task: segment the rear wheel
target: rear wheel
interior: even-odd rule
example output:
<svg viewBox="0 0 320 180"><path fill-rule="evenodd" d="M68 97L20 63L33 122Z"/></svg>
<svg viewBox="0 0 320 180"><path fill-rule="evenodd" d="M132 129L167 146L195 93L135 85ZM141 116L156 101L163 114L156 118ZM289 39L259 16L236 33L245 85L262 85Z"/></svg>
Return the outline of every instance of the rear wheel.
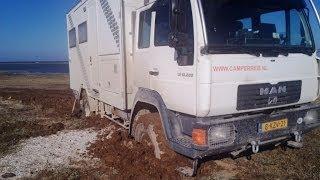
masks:
<svg viewBox="0 0 320 180"><path fill-rule="evenodd" d="M152 149L156 158L160 160L169 160L175 156L175 152L172 151L169 147L166 140L162 126L161 119L160 115L157 113L149 113L148 111L142 110L136 115L133 124L132 130L132 134L135 140Z"/></svg>
<svg viewBox="0 0 320 180"><path fill-rule="evenodd" d="M90 108L90 106L88 98L86 91L82 91L79 103L80 103L80 112L82 116L89 117L91 113Z"/></svg>

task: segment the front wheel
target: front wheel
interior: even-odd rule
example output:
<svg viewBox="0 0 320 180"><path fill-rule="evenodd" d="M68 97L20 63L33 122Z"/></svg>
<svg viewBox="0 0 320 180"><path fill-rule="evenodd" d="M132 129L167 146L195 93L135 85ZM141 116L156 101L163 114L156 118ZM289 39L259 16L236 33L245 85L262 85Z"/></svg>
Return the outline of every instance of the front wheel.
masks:
<svg viewBox="0 0 320 180"><path fill-rule="evenodd" d="M161 119L160 115L157 113L147 113L144 111L140 111L136 116L133 123L132 130L132 134L135 140L152 149L156 158L160 160L164 160L168 159L169 160L175 156L175 152L172 151L168 145L166 140L162 126Z"/></svg>

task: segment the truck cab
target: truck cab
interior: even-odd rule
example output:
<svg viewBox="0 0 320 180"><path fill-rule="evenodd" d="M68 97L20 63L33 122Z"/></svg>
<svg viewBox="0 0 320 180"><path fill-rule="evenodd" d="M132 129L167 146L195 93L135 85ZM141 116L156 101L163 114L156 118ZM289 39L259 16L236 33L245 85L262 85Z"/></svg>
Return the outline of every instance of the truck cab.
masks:
<svg viewBox="0 0 320 180"><path fill-rule="evenodd" d="M314 35L312 31L308 13L301 1L285 1L281 2L271 1L256 2L250 1L209 1L187 2L180 7L183 13L176 15L177 22L169 21L169 1L158 1L137 11L135 47L134 57L136 69L142 69L134 74L136 87L145 87L159 92L169 109L199 117L216 116L249 112L270 109L311 102L318 98L318 68L315 56L316 51ZM169 29L175 24L186 27L174 27L173 32Z"/></svg>
<svg viewBox="0 0 320 180"><path fill-rule="evenodd" d="M135 62L134 86L149 89L158 93L169 112L168 127L172 130L166 130L166 134L172 141L172 147L183 146L175 149L181 153L193 158L220 153L226 151L237 153L250 147L254 152L258 151L259 146L273 142L286 141L291 145L297 147L301 145L301 137L304 132L319 125L318 112L318 105L312 103L319 97L319 65L316 44L319 44L319 24L315 10L309 1L297 0L284 1L268 0L259 1L249 0L240 1L236 0L201 0L195 1L159 0L150 3L136 11L134 49L133 58Z"/></svg>

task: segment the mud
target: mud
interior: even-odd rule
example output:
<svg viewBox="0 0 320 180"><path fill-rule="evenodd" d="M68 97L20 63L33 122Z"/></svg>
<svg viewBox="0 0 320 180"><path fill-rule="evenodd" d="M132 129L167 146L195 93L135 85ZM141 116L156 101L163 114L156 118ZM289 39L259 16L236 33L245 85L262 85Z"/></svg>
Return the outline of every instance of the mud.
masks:
<svg viewBox="0 0 320 180"><path fill-rule="evenodd" d="M115 178L124 179L165 179L183 177L175 170L181 163L186 161L181 155L177 155L169 161L162 161L155 158L154 155L153 149L145 145L136 142L130 137L126 131L122 130L117 130L110 139L106 138L110 134L107 134L100 136L97 142L92 144L89 150L93 157L100 158L103 164L99 170L103 172L108 172L107 174L111 179Z"/></svg>
<svg viewBox="0 0 320 180"><path fill-rule="evenodd" d="M55 117L54 120L47 121L45 108L41 108L40 105L31 105L30 101L23 103L22 98L21 98L13 93L9 95L9 92L5 90L0 90L0 108L4 109L0 113L0 154L6 153L8 151L22 139L27 139L32 137L45 136L56 133L64 129L65 127L64 123L60 122L58 118ZM23 93L25 91L19 91Z"/></svg>
<svg viewBox="0 0 320 180"><path fill-rule="evenodd" d="M1 89L0 95L3 99L7 99L18 100L27 105L38 106L40 107L40 111L47 116L56 117L69 117L72 109L74 97L71 91L69 90L54 90L32 89L23 89L12 88L8 89Z"/></svg>
<svg viewBox="0 0 320 180"><path fill-rule="evenodd" d="M167 162L160 161L154 158L152 149L148 148L144 145L136 142L130 137L126 131L108 120L95 117L80 119L71 116L71 111L73 103L73 99L72 92L63 88L58 90L38 88L40 89L24 89L13 87L12 88L0 89L0 156L14 150L15 146L19 141L32 137L47 136L65 130L80 130L90 128L97 130L110 129L99 135L96 142L92 143L88 149L91 157L101 159L96 168L90 168L83 165L78 168L63 169L65 168L48 169L39 173L34 179L320 179L320 130L316 130L306 135L304 139L305 145L302 149L295 149L276 147L277 148L269 147L259 154L253 155L250 161L244 156L234 160L227 156L220 156L207 159L201 164L198 174L195 178L187 178L178 173L175 169L179 166L186 165L187 161L183 156L178 155ZM9 172L0 172L4 174Z"/></svg>

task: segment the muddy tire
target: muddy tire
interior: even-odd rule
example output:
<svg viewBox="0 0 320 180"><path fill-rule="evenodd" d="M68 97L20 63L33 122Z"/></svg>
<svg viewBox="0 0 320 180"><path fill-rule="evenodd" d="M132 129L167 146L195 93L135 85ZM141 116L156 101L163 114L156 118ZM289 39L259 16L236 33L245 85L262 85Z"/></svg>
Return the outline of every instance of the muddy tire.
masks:
<svg viewBox="0 0 320 180"><path fill-rule="evenodd" d="M136 116L133 123L132 128L132 135L137 142L139 142L154 152L154 157L162 161L170 160L176 154L169 147L166 140L162 126L161 119L160 115L157 113L149 113L146 111L140 111Z"/></svg>
<svg viewBox="0 0 320 180"><path fill-rule="evenodd" d="M81 94L80 101L79 99L80 110L81 116L85 117L89 117L91 115L90 106L88 98L86 91L83 91Z"/></svg>

